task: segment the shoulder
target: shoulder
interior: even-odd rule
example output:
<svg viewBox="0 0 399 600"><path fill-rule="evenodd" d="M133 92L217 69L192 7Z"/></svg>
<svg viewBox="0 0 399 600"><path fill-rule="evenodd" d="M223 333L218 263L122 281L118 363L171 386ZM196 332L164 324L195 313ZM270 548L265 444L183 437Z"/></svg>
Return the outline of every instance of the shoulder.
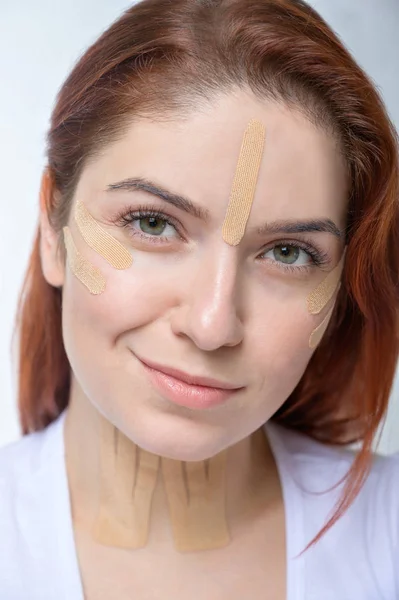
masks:
<svg viewBox="0 0 399 600"><path fill-rule="evenodd" d="M0 495L0 504L3 501L5 496L9 495L11 489L17 489L22 490L28 483L33 481L41 476L42 472L47 470L51 467L55 460L60 458L63 453L63 429L64 413L44 430L28 434L16 441L0 448L0 486L5 487L8 493Z"/></svg>
<svg viewBox="0 0 399 600"><path fill-rule="evenodd" d="M315 576L320 578L320 585L329 581L332 573L336 573L330 587L336 591L336 597L344 597L353 590L353 573L357 572L356 592L360 598L364 590L384 591L384 598L396 597L396 589L399 584L398 568L399 560L399 454L390 456L373 455L369 472L360 491L350 506L312 549L307 558ZM316 536L335 512L339 502L345 497L345 484L356 455L355 451L348 448L325 445L299 433L272 424L266 428L280 471L286 482L285 487L294 498L296 505L293 509L301 514L304 543L301 550ZM359 592L358 586L363 586Z"/></svg>
<svg viewBox="0 0 399 600"><path fill-rule="evenodd" d="M333 472L346 474L354 462L356 455L356 451L348 446L341 446L321 443L301 433L288 429L273 423L266 426L267 435L272 437L272 445L278 446L284 456L284 459L296 467L303 476L314 476L315 481L322 483L319 476L325 474L324 480L330 483ZM399 482L397 478L399 471L399 453L388 456L373 454L367 479L374 482L379 481L386 481L393 493L399 494Z"/></svg>
<svg viewBox="0 0 399 600"><path fill-rule="evenodd" d="M0 448L0 483L5 482L10 485L13 480L20 481L21 477L27 476L29 477L34 476L43 465L43 453L44 445L47 435L47 430L39 431L27 435L18 440Z"/></svg>
<svg viewBox="0 0 399 600"><path fill-rule="evenodd" d="M47 477L50 471L58 467L64 453L63 432L64 413L44 430L28 434L17 441L0 448L0 488L2 492L0 496L0 511L4 506L7 499L15 494L21 495L37 481Z"/></svg>
<svg viewBox="0 0 399 600"><path fill-rule="evenodd" d="M50 565L53 550L52 534L54 523L54 503L59 502L60 496L56 489L58 485L56 472L62 459L63 441L62 417L42 431L30 434L0 449L0 596L18 600L26 597L26 584L32 585L32 598L37 598L33 590L40 589L44 599L48 597L43 586L49 585L44 577L44 565Z"/></svg>
<svg viewBox="0 0 399 600"><path fill-rule="evenodd" d="M303 492L320 495L335 487L334 499L342 492L348 475L356 457L356 451L350 448L324 444L314 440L303 434L286 429L273 423L267 429L279 460L290 473ZM393 526L397 532L399 528L399 453L389 456L374 454L372 456L369 471L357 499L357 505L373 503L390 516Z"/></svg>

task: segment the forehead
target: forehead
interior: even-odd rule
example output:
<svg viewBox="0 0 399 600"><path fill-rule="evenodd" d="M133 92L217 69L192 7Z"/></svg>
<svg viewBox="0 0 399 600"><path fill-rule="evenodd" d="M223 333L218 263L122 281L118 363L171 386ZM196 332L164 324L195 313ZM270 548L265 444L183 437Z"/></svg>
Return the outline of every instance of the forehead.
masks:
<svg viewBox="0 0 399 600"><path fill-rule="evenodd" d="M246 127L251 119L259 119L265 126L266 134L265 145L258 178L252 214L267 208L269 219L332 216L342 222L346 211L347 181L344 160L334 135L314 126L301 112L272 101L260 101L249 93L238 92L234 94L219 97L213 103L184 119L165 122L143 120L132 122L120 139L107 147L83 173L81 185L88 191L94 188L104 190L109 183L131 177L141 176L156 180L165 187L187 196L195 202L214 210L225 210Z"/></svg>

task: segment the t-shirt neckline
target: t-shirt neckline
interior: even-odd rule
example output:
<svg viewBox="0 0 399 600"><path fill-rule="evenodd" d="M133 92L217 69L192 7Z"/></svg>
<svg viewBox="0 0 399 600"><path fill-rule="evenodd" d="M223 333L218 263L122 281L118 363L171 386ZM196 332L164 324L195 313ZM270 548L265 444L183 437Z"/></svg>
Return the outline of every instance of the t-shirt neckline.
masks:
<svg viewBox="0 0 399 600"><path fill-rule="evenodd" d="M57 533L59 530L59 539L63 542L59 548L60 580L60 589L65 600L84 600L83 582L81 578L74 532L71 503L67 473L65 455L64 424L65 422L66 411L65 409L58 418L50 427L54 429L50 433L54 438L55 447L52 448L52 457L59 459L54 462L54 486L55 492L54 505Z"/></svg>
<svg viewBox="0 0 399 600"><path fill-rule="evenodd" d="M305 600L305 557L299 555L305 547L304 514L303 499L292 475L292 458L284 443L284 433L290 434L281 427L270 421L266 423L264 427L277 468L282 489L285 517L286 543L286 600Z"/></svg>

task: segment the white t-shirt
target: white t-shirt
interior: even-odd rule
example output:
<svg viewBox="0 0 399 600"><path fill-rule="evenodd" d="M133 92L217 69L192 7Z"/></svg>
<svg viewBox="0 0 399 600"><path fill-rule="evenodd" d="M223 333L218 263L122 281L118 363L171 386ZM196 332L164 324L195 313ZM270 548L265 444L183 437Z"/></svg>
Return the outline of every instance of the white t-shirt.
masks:
<svg viewBox="0 0 399 600"><path fill-rule="evenodd" d="M347 472L354 455L349 451L325 446L270 422L265 427L277 464L282 484L286 517L287 553L287 600L399 600L399 456L376 457L366 484L350 509L317 544L300 557L296 557L324 524L341 490L339 486L333 491L323 494L312 493L329 489ZM43 432L31 434L0 450L0 600L84 600L74 539L65 462L63 428L65 412ZM267 556L258 559L267 561Z"/></svg>

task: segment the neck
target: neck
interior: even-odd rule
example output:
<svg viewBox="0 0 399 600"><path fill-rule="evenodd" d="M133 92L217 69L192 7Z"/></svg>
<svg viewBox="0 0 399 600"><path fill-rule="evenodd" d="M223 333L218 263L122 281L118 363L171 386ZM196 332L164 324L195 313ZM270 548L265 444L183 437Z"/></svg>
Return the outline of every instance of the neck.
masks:
<svg viewBox="0 0 399 600"><path fill-rule="evenodd" d="M181 530L182 510L174 510L170 498L175 498L174 507L178 506L182 496L182 478L176 477L178 461L155 456L143 451L114 428L97 410L74 382L72 388L65 426L66 461L74 526L91 534L97 542L112 546L135 547L167 545L182 550L207 549L198 538L204 531L212 532L214 539L208 548L224 546L251 522L258 519L281 495L274 459L262 428L230 447L224 452L209 460L198 463L187 463L188 468L197 473L202 466L209 471L210 465L220 465L212 470L212 489L220 493L201 493L206 500L206 509L194 514L195 528L186 526ZM140 452L152 469L152 473L146 470L141 482L142 502L138 497L138 517L127 522L123 514L116 531L110 524L116 513L124 510L125 514L134 515L134 499L129 493L133 476L132 469ZM150 527L147 536L143 528L143 507L146 501ZM119 451L125 458L118 461L117 473L109 465L114 465ZM226 527L221 526L221 503ZM104 497L108 499L106 509L102 509ZM103 511L102 524L98 519Z"/></svg>

